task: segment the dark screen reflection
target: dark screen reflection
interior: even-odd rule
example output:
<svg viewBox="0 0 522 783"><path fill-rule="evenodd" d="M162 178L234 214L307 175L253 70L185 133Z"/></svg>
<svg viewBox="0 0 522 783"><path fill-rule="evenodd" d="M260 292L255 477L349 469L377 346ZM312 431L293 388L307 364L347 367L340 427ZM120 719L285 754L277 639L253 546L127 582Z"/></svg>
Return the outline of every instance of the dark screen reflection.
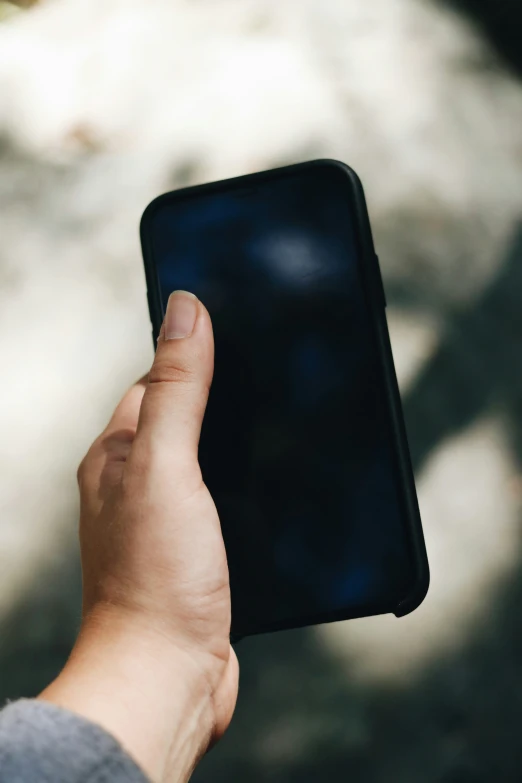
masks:
<svg viewBox="0 0 522 783"><path fill-rule="evenodd" d="M231 574L234 630L238 633L277 622L304 622L306 618L333 611L361 612L377 603L403 597L411 570L395 485L379 371L357 267L349 204L350 192L343 173L332 166L291 172L237 191L230 189L164 202L153 216L153 248L164 305L172 289L192 290L207 305L213 320L216 343L216 370L199 451L203 474L220 513Z"/></svg>

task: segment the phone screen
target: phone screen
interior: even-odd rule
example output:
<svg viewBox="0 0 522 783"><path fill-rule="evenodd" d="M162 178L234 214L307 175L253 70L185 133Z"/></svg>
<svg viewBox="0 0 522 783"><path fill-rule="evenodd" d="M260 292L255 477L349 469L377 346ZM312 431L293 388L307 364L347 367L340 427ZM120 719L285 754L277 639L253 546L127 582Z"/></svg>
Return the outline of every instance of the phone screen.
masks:
<svg viewBox="0 0 522 783"><path fill-rule="evenodd" d="M151 247L164 309L170 292L181 288L195 293L210 311L215 335L215 373L200 444L200 460L205 482L213 495L221 520L229 566L232 596L232 628L237 634L284 625L304 624L338 612L366 614L389 600L390 606L407 593L412 581L412 561L404 520L381 370L357 251L351 189L343 171L329 165L278 172L248 185L235 182L162 201L151 218Z"/></svg>

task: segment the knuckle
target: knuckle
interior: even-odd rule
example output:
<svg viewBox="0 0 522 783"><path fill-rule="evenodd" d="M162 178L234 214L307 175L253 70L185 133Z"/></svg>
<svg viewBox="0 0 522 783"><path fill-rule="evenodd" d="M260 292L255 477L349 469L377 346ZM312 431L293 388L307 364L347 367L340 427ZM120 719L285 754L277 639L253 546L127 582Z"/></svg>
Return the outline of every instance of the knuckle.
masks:
<svg viewBox="0 0 522 783"><path fill-rule="evenodd" d="M85 485L90 461L91 449L90 449L83 458L78 466L76 476L78 485L81 491Z"/></svg>
<svg viewBox="0 0 522 783"><path fill-rule="evenodd" d="M81 487L83 479L85 472L85 456L80 463L77 469L76 476L78 485Z"/></svg>
<svg viewBox="0 0 522 783"><path fill-rule="evenodd" d="M195 379L195 374L190 366L180 361L174 361L165 359L157 358L150 371L148 379L151 386L160 383L168 383L184 385L194 383Z"/></svg>
<svg viewBox="0 0 522 783"><path fill-rule="evenodd" d="M76 473L77 481L80 491L89 488L92 482L91 478L93 462L95 461L97 451L101 437L100 435L92 444L84 456L79 465Z"/></svg>

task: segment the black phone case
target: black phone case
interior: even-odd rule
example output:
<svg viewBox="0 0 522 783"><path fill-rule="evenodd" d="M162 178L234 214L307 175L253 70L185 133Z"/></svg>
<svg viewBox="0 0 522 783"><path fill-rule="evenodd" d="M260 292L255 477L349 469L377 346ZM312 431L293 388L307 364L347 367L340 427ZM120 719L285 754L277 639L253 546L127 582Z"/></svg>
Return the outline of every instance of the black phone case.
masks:
<svg viewBox="0 0 522 783"><path fill-rule="evenodd" d="M141 221L140 232L147 286L147 294L154 344L157 340L164 315L153 256L150 227L151 219L157 209L167 201L180 200L198 193L210 193L226 187L247 187L253 183L270 179L280 174L306 168L332 166L344 172L352 192L352 214L358 254L358 261L380 361L394 451L397 480L401 488L406 529L413 560L414 578L410 592L399 601L392 604L384 598L382 604L359 612L336 612L308 618L305 623L278 624L249 631L232 639L237 642L242 636L306 625L350 619L357 617L391 613L399 617L411 613L423 602L429 588L429 569L411 461L385 312L386 302L378 258L375 252L367 207L362 183L355 171L345 164L335 160L321 159L217 182L182 189L161 195L152 201L145 210Z"/></svg>

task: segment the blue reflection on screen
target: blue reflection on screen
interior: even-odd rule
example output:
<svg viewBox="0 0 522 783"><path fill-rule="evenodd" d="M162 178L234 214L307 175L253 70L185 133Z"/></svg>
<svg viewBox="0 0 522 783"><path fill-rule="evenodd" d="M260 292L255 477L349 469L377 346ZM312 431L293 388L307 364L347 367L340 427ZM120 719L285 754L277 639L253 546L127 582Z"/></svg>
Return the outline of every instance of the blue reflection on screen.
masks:
<svg viewBox="0 0 522 783"><path fill-rule="evenodd" d="M305 622L305 618L335 611L363 611L388 598L397 600L406 592L411 573L411 562L403 528L389 439L383 388L358 266L349 205L350 192L341 171L329 167L282 173L275 179L256 182L247 192L229 186L163 202L154 214L152 228L153 249L164 306L171 290L184 289L194 292L207 306L213 319L216 344L216 370L200 446L202 472L220 513L230 569L234 628L241 631L277 622Z"/></svg>

